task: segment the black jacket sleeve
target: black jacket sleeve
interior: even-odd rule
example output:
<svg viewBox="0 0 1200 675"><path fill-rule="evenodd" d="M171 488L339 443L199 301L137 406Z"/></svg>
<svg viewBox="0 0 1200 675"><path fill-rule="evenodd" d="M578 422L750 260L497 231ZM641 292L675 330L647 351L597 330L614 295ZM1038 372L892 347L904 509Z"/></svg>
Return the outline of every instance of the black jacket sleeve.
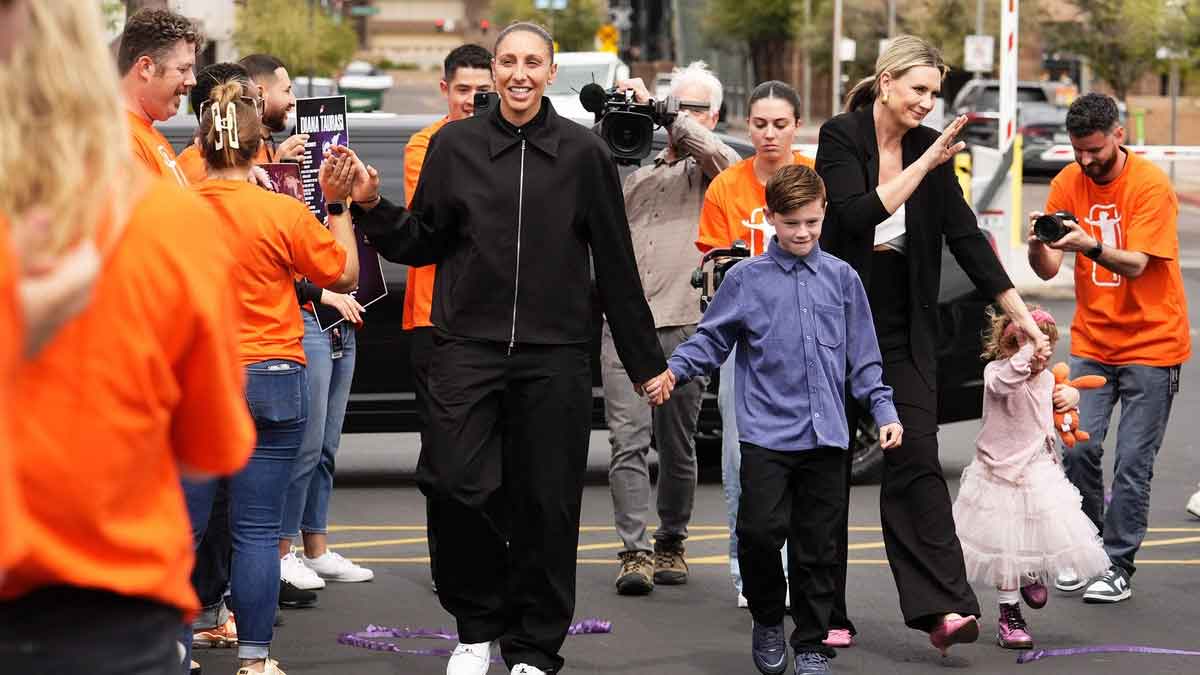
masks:
<svg viewBox="0 0 1200 675"><path fill-rule="evenodd" d="M828 121L821 126L815 168L825 183L829 208L837 213L837 223L850 237L859 238L873 232L875 227L890 216L874 188L869 186L864 158L850 129L853 124L853 116L843 115Z"/></svg>
<svg viewBox="0 0 1200 675"><path fill-rule="evenodd" d="M597 152L594 173L596 179L587 188L588 195L580 195L581 203L589 205L586 216L587 234L592 250L593 263L602 306L609 323L620 360L634 383L640 384L663 372L667 367L657 335L654 320L641 285L616 165L602 152Z"/></svg>
<svg viewBox="0 0 1200 675"><path fill-rule="evenodd" d="M439 152L439 134L434 135L422 167L421 177L409 209L384 198L372 209L366 210L357 205L351 205L352 220L383 258L393 262L415 266L439 263L449 250L453 229L447 223L450 210L446 204L446 190L451 180L448 164L448 152Z"/></svg>
<svg viewBox="0 0 1200 675"><path fill-rule="evenodd" d="M302 306L311 302L315 304L320 302L323 290L308 280L304 279L295 282L295 288L299 304Z"/></svg>
<svg viewBox="0 0 1200 675"><path fill-rule="evenodd" d="M984 234L980 231L975 213L966 201L953 170L952 162L944 162L925 180L936 180L941 194L945 195L940 209L944 219L942 225L945 242L959 265L981 292L992 297L1014 286Z"/></svg>

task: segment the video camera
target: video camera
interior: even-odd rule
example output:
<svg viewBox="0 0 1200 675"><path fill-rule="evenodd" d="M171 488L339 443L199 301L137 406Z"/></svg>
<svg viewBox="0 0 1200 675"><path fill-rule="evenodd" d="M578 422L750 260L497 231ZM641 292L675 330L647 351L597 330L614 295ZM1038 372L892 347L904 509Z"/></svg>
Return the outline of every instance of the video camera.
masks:
<svg viewBox="0 0 1200 675"><path fill-rule="evenodd" d="M635 101L633 91L619 91L615 88L608 90L597 84L591 82L582 88L579 95L580 101L584 109L594 114L599 127L598 132L607 144L618 164L638 164L652 151L653 133L656 126L671 126L681 108L694 107L698 105L679 101L672 96L660 101L653 100L643 103Z"/></svg>
<svg viewBox="0 0 1200 675"><path fill-rule="evenodd" d="M751 255L746 242L737 239L730 248L718 249L713 249L704 254L699 267L692 273L691 285L701 291L701 311L706 311L710 301L722 282L726 273L732 266Z"/></svg>

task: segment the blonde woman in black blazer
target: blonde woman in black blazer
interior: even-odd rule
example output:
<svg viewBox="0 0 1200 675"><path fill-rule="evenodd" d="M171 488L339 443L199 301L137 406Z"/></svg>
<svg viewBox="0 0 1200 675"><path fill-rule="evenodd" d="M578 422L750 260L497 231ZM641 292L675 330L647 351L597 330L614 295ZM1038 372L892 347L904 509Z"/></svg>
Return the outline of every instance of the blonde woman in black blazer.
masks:
<svg viewBox="0 0 1200 675"><path fill-rule="evenodd" d="M939 52L919 37L899 36L877 60L876 75L862 81L848 94L845 111L821 127L816 167L826 184L829 203L821 241L822 248L850 263L858 271L868 291L884 363L884 381L891 386L906 435L902 447L887 453L880 497L884 540L907 626L930 633L931 643L943 652L951 644L974 641L978 636L979 603L968 583L946 483L938 460L936 369L937 304L943 240L974 284L998 303L1038 345L1039 358L1048 358L1051 350L982 232L948 161L964 144L953 142L966 118L955 119L942 134L920 124L933 106L946 70ZM831 624L830 642L850 643L854 629L845 611L844 567ZM850 410L851 430L856 427L857 411Z"/></svg>

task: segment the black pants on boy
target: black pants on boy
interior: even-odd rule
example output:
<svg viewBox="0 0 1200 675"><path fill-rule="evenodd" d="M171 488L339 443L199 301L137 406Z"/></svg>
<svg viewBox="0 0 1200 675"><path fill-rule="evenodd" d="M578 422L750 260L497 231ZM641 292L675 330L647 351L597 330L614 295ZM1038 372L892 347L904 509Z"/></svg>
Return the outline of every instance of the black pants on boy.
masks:
<svg viewBox="0 0 1200 675"><path fill-rule="evenodd" d="M755 622L765 625L781 624L785 613L785 595L790 577L791 613L795 625L789 642L797 652L817 652L835 657L835 650L822 644L828 630L836 589L838 528L845 505L843 458L846 451L838 448L824 448L794 452L778 452L743 442L740 477L743 486L737 521L738 553L745 595ZM785 578L778 552L786 540L788 545L789 575Z"/></svg>
<svg viewBox="0 0 1200 675"><path fill-rule="evenodd" d="M62 586L41 589L17 599L0 603L0 672L26 675L178 675L183 667L178 644L183 618L180 609L146 599L134 598L104 591Z"/></svg>
<svg viewBox="0 0 1200 675"><path fill-rule="evenodd" d="M552 673L562 668L563 659L558 655L574 612L579 517L590 429L591 373L587 345L510 345L455 337L438 330L433 335L433 358L437 366L429 372L428 427L418 466L417 483L428 498L429 528L438 548L434 576L441 605L456 618L460 640L466 644L499 640L502 655L509 668L521 662Z"/></svg>

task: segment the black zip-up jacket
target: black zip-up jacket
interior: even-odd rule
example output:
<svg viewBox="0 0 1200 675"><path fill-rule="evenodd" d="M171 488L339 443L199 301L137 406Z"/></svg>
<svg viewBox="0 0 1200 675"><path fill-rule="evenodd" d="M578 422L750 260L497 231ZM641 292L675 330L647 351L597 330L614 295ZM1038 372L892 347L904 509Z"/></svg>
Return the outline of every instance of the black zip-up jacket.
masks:
<svg viewBox="0 0 1200 675"><path fill-rule="evenodd" d="M665 371L666 365L638 274L618 173L605 143L587 128L557 115L545 97L537 117L518 130L501 117L498 105L485 114L445 125L432 139L409 211L385 199L369 211L353 206L354 221L385 259L411 265L438 264L430 322L452 335L507 344L574 344L590 342L593 328L591 262L594 266L600 301L610 324L618 353L632 380L639 384Z"/></svg>

